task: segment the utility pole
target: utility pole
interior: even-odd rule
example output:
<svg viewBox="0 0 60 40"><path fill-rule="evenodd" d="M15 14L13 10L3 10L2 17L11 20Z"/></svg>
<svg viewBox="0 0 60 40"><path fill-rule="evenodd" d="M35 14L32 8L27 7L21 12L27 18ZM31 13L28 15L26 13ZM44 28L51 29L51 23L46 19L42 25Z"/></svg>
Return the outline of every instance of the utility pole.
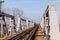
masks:
<svg viewBox="0 0 60 40"><path fill-rule="evenodd" d="M1 13L2 4L4 1L5 0L0 0L0 11Z"/></svg>

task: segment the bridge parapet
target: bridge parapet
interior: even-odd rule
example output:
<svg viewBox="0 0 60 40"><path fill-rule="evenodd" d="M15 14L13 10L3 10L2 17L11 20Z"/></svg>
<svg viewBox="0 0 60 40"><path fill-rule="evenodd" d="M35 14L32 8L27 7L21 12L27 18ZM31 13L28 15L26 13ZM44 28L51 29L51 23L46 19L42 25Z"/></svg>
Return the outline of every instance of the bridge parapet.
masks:
<svg viewBox="0 0 60 40"><path fill-rule="evenodd" d="M54 40L60 40L59 32L60 34L59 29L59 23L57 14L56 9L56 5L54 4L49 4L47 7L47 8L44 14L40 23L42 28L43 28L43 31L47 40L49 39ZM48 37L48 35L49 35L49 36Z"/></svg>

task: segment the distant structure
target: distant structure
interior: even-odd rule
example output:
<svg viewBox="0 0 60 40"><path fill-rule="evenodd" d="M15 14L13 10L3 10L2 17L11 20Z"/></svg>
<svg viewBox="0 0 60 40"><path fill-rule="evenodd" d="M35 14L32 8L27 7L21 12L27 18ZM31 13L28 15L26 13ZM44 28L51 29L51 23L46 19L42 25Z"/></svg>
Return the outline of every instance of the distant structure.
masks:
<svg viewBox="0 0 60 40"><path fill-rule="evenodd" d="M52 4L48 5L48 6L44 14L40 23L41 26L45 35L46 39L47 40L60 40L60 36L59 27L59 23L56 10L56 5Z"/></svg>

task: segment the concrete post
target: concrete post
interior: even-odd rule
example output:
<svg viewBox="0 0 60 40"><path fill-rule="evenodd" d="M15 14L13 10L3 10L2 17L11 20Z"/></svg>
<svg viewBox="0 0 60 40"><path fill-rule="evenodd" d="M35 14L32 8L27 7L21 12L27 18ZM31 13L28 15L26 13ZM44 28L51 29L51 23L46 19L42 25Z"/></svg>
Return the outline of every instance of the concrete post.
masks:
<svg viewBox="0 0 60 40"><path fill-rule="evenodd" d="M16 31L19 31L20 27L20 18L18 16L17 20L17 24L16 22L17 25L16 28L17 26Z"/></svg>
<svg viewBox="0 0 60 40"><path fill-rule="evenodd" d="M21 26L20 28L20 24L21 20L20 20L22 13L23 15L22 11L16 8L14 8L13 11L13 13L15 17L15 19L16 31L20 30Z"/></svg>
<svg viewBox="0 0 60 40"><path fill-rule="evenodd" d="M26 19L26 26L28 29L28 19Z"/></svg>
<svg viewBox="0 0 60 40"><path fill-rule="evenodd" d="M50 36L50 39L53 40L60 40L60 36L59 27L58 16L57 18L56 6L52 4L48 6L49 13L49 17L50 23L49 22L50 28L50 34L49 32Z"/></svg>
<svg viewBox="0 0 60 40"><path fill-rule="evenodd" d="M3 37L3 27L2 18L1 20L1 35L0 33L1 37ZM2 4L4 1L5 0L0 0L0 11L1 13Z"/></svg>
<svg viewBox="0 0 60 40"><path fill-rule="evenodd" d="M11 35L14 31L14 24L13 23L14 21L11 17L10 19L10 25Z"/></svg>
<svg viewBox="0 0 60 40"><path fill-rule="evenodd" d="M0 34L2 38L3 36L3 28L2 17L0 17L0 30L1 28L0 32L2 32Z"/></svg>
<svg viewBox="0 0 60 40"><path fill-rule="evenodd" d="M12 32L12 28L11 23L11 18L8 18L9 20L8 19L9 23L9 27L8 31L11 33L9 33L11 36Z"/></svg>

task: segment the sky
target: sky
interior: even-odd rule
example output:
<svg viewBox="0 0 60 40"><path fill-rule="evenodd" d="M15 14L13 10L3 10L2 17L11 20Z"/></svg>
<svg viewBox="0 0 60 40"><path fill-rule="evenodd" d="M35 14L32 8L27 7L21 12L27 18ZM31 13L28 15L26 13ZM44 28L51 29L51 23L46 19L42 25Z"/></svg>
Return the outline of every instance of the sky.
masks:
<svg viewBox="0 0 60 40"><path fill-rule="evenodd" d="M17 8L21 10L23 10L23 16L27 17L32 20L38 23L40 22L43 15L45 11L48 4L56 4L57 10L58 14L57 12L59 18L60 16L60 0L3 0L5 1L3 7L8 8ZM59 19L60 21L60 18Z"/></svg>

